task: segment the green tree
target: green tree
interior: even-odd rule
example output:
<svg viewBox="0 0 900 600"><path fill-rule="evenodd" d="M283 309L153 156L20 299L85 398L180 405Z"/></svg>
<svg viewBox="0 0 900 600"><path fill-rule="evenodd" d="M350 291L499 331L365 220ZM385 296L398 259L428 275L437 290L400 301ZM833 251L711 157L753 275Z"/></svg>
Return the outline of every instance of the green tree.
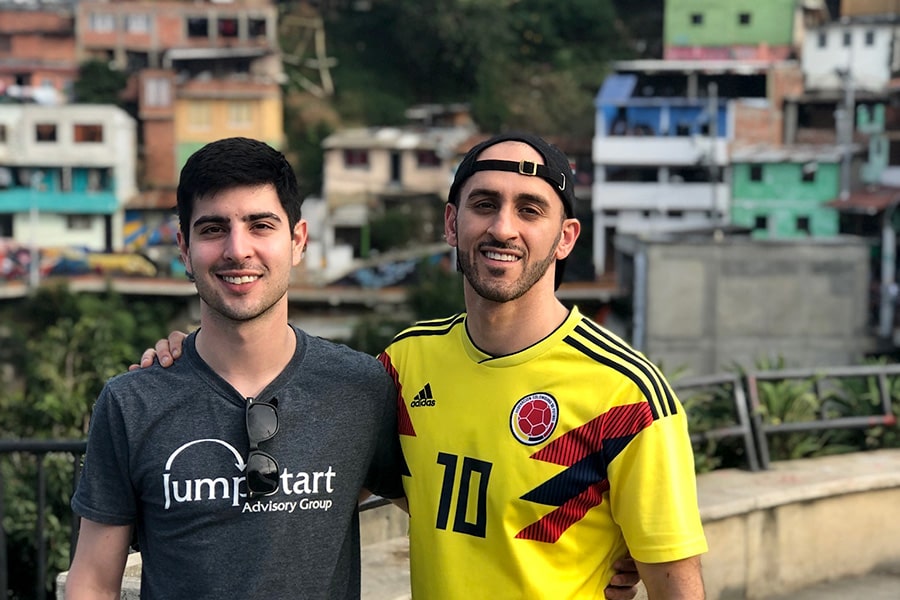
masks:
<svg viewBox="0 0 900 600"><path fill-rule="evenodd" d="M92 405L107 379L124 370L142 350L169 330L174 313L172 303L126 299L111 292L100 294L73 294L65 287L44 286L31 298L4 305L4 322L8 324L7 341L16 350L11 363L18 373L15 383L0 388L0 437L8 439L26 438L49 439L85 439ZM33 456L26 454L0 455L0 475L7 484L3 490L5 511L3 526L6 530L10 579L9 585L14 597L29 597L35 581L35 544L34 535L38 503L36 492L37 462ZM69 559L70 510L68 503L72 492L73 456L53 453L43 461L46 478L45 542L47 549L48 571L47 589L51 590L56 574L67 567Z"/></svg>
<svg viewBox="0 0 900 600"><path fill-rule="evenodd" d="M376 0L368 13L349 9L328 22L339 66L336 70L337 106L343 116L368 124L388 124L402 122L402 107L422 102L470 102L476 122L487 131L521 126L545 134L582 133L592 127L593 106L591 101L604 75L609 59L627 55L625 36L609 0Z"/></svg>
<svg viewBox="0 0 900 600"><path fill-rule="evenodd" d="M127 75L123 72L112 69L107 61L91 60L80 65L78 76L73 85L74 98L76 103L89 104L121 104L120 94L124 90L127 80Z"/></svg>

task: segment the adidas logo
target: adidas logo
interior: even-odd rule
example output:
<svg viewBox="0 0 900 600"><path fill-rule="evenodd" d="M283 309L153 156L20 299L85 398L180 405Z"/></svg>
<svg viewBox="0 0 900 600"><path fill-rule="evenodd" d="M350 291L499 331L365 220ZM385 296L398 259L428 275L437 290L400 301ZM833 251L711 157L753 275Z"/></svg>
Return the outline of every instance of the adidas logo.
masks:
<svg viewBox="0 0 900 600"><path fill-rule="evenodd" d="M430 383L427 383L415 396L413 400L410 404L410 407L431 406L435 406L435 401L432 394Z"/></svg>

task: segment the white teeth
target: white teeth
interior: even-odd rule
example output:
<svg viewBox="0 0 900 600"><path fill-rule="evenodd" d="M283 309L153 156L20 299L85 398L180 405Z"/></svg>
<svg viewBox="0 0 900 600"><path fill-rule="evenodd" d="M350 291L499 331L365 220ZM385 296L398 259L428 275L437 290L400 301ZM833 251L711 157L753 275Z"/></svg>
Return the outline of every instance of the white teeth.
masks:
<svg viewBox="0 0 900 600"><path fill-rule="evenodd" d="M242 276L238 277L228 276L223 276L222 279L227 282L233 284L249 283L254 281L258 279L258 276Z"/></svg>
<svg viewBox="0 0 900 600"><path fill-rule="evenodd" d="M485 256L490 259L508 262L513 262L519 259L512 255L505 254L489 251L485 251Z"/></svg>

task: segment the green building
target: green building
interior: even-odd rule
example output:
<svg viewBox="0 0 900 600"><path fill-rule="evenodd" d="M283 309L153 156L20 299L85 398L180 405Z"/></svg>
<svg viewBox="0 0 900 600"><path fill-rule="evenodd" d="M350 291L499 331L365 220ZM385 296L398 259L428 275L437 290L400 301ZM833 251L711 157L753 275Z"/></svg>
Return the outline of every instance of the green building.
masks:
<svg viewBox="0 0 900 600"><path fill-rule="evenodd" d="M732 156L732 197L731 220L734 225L751 228L753 237L759 239L779 239L805 237L829 237L839 234L839 213L827 204L840 196L841 155L839 148L831 147L813 149L788 147L766 151L736 150Z"/></svg>
<svg viewBox="0 0 900 600"><path fill-rule="evenodd" d="M664 20L664 59L784 59L792 56L796 0L666 0Z"/></svg>

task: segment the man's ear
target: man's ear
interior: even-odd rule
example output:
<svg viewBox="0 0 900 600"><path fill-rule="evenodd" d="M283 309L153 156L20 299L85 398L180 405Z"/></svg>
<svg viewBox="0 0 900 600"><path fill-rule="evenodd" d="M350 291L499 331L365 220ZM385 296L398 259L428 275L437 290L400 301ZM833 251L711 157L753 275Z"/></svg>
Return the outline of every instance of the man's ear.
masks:
<svg viewBox="0 0 900 600"><path fill-rule="evenodd" d="M568 218L563 221L561 234L559 243L558 243L555 255L557 259L562 259L568 257L571 253L578 238L581 230L580 221L574 218Z"/></svg>
<svg viewBox="0 0 900 600"><path fill-rule="evenodd" d="M457 246L457 216L458 210L456 206L448 202L445 207L444 224L444 234L447 242L450 246L455 247Z"/></svg>
<svg viewBox="0 0 900 600"><path fill-rule="evenodd" d="M182 232L179 229L176 233L176 241L179 249L181 261L185 266L188 273L192 272L189 254L189 248L184 239Z"/></svg>
<svg viewBox="0 0 900 600"><path fill-rule="evenodd" d="M308 225L306 219L299 219L295 225L292 234L292 265L295 266L300 263L307 246L308 238Z"/></svg>

